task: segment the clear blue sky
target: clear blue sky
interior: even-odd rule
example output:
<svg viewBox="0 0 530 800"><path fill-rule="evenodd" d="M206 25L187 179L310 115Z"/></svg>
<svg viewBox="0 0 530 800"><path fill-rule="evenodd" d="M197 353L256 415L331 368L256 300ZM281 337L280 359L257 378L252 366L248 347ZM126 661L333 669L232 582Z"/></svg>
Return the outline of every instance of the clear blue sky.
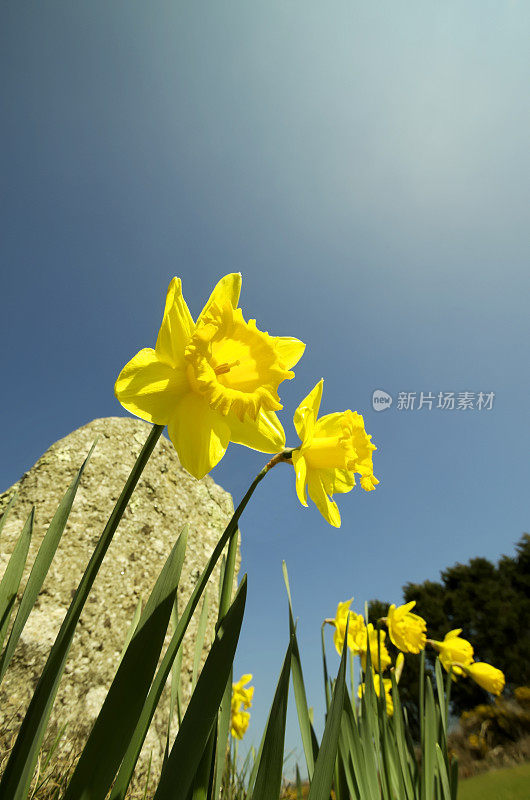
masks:
<svg viewBox="0 0 530 800"><path fill-rule="evenodd" d="M243 272L242 310L273 334L298 336L308 345L293 382L281 386L288 443L296 444L291 413L320 376L325 378L322 412L353 408L362 413L378 447L374 461L380 484L370 495L358 489L339 499L343 523L339 532L328 526L313 506L304 510L295 497L292 469L281 464L261 486L243 521L243 568L249 576L248 603L237 663L238 672L253 672L256 691L249 741L259 741L289 635L280 561L287 560L309 697L321 731L320 622L353 594L359 611L370 597L399 602L403 583L436 577L445 566L480 554L492 559L509 552L528 524L529 157L528 50L530 6L521 0L334 2L269 0L265 2L30 2L7 0L0 11L1 183L2 361L0 490L15 482L53 441L94 418L124 413L112 394L117 372L138 349L154 344L169 278L180 275L192 313L197 314L215 281L230 270ZM374 388L390 392L496 392L491 411L389 410L377 414L370 405ZM265 457L233 444L212 476L238 500ZM295 715L290 713L288 746L297 745Z"/></svg>

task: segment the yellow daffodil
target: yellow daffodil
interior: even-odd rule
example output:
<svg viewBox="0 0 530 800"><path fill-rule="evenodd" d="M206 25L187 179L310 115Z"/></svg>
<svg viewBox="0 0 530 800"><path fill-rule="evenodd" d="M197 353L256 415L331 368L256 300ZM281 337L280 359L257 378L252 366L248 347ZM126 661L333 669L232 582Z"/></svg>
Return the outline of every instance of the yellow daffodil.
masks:
<svg viewBox="0 0 530 800"><path fill-rule="evenodd" d="M392 716L394 711L393 702L391 694L392 683L391 679L383 678L383 688L385 696L387 716ZM372 674L375 692L378 698L380 695L380 677L378 673L373 672ZM360 683L358 690L358 696L361 700L365 691L365 683Z"/></svg>
<svg viewBox="0 0 530 800"><path fill-rule="evenodd" d="M463 671L461 667L453 662L467 666L472 663L473 659L474 651L470 642L460 637L461 629L455 629L446 634L443 641L427 640L429 644L435 648L439 653L439 659L442 665L447 672L452 668L453 676L462 675Z"/></svg>
<svg viewBox="0 0 530 800"><path fill-rule="evenodd" d="M381 671L384 671L392 662L384 641L386 636L386 632L382 630L379 631L380 643L378 646L378 632L374 627L372 623L368 623L363 634L359 634L358 639L362 669L366 671L366 659L368 645L370 648L370 656L372 665L375 670L379 672L379 651L381 659Z"/></svg>
<svg viewBox="0 0 530 800"><path fill-rule="evenodd" d="M238 682L232 684L231 711L231 733L234 738L242 739L249 725L250 715L248 712L243 710L251 707L254 690L254 686L246 687L246 685L252 678L252 674L244 674Z"/></svg>
<svg viewBox="0 0 530 800"><path fill-rule="evenodd" d="M483 662L476 662L464 667L464 671L480 686L487 691L495 695L500 695L504 689L505 683L505 676L501 670Z"/></svg>
<svg viewBox="0 0 530 800"><path fill-rule="evenodd" d="M412 601L404 605L397 607L393 604L389 608L386 622L391 640L394 645L403 652L418 653L425 648L426 640L426 623L423 618L411 612L411 609L416 605L416 601Z"/></svg>
<svg viewBox="0 0 530 800"><path fill-rule="evenodd" d="M250 718L250 713L243 711L239 711L231 714L231 736L238 739L242 739L248 727Z"/></svg>
<svg viewBox="0 0 530 800"><path fill-rule="evenodd" d="M292 452L292 459L296 475L296 492L301 503L307 507L306 491L326 520L335 527L340 527L340 513L332 497L335 493L348 493L355 485L354 473L359 473L361 487L367 491L373 490L378 482L373 473L372 452L377 448L371 442L371 437L365 432L363 416L348 409L341 413L332 413L317 419L321 401L323 384L322 379L301 403L295 412L294 425L303 444Z"/></svg>
<svg viewBox="0 0 530 800"><path fill-rule="evenodd" d="M334 639L334 644L340 656L343 648L346 629L346 625L349 614L348 635L348 648L356 655L360 654L360 649L358 645L359 636L365 631L365 625L363 616L350 611L350 607L353 597L349 601L339 602L334 620L329 620L335 626ZM364 638L366 639L366 633Z"/></svg>
<svg viewBox="0 0 530 800"><path fill-rule="evenodd" d="M287 337L273 337L257 328L255 320L245 321L238 305L242 275L234 273L225 276L218 283L195 323L183 298L180 278L174 278L169 285L163 318L155 348L144 348L127 363L116 380L115 393L120 403L133 414L154 424L167 425L168 433L183 466L199 480L222 459L230 440L267 453L279 453L285 445L285 433L275 412L282 408L277 391L281 381L295 377L291 369L299 360L306 346L299 340Z"/></svg>
<svg viewBox="0 0 530 800"><path fill-rule="evenodd" d="M254 690L253 685L245 689L245 685L252 680L252 674L244 674L238 682L232 684L232 699L231 703L233 709L238 710L241 703L243 704L243 708L247 709L251 707Z"/></svg>

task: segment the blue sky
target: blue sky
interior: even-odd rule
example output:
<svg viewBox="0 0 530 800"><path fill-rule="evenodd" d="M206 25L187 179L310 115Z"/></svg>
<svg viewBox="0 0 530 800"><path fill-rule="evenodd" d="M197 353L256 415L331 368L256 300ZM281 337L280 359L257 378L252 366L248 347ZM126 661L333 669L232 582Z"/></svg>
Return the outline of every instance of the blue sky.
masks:
<svg viewBox="0 0 530 800"><path fill-rule="evenodd" d="M229 271L243 272L242 309L272 334L297 336L308 344L294 381L281 386L288 443L297 444L291 416L300 399L324 376L323 412L358 409L378 447L373 463L381 483L370 495L358 489L339 499L343 528L332 530L314 509L298 505L291 468L281 465L268 476L242 520L244 569L249 575L249 596L236 669L254 673L255 703L248 740L259 741L289 635L280 561L287 560L309 697L321 731L320 625L340 601L355 595L358 611L370 597L399 602L403 583L435 578L445 566L480 554L492 559L509 552L528 524L528 294L529 106L527 100L529 5L522 2L309 2L92 2L4 3L0 15L1 180L2 356L3 364L1 490L16 481L52 442L95 417L123 414L112 393L117 372L139 348L154 345L169 279L180 275L192 313L197 314L215 281ZM495 392L491 411L397 410L396 397L399 392ZM265 457L233 445L212 476L238 500ZM376 413L370 405L373 389L384 389L396 399L388 411ZM288 746L297 747L295 714L289 714Z"/></svg>

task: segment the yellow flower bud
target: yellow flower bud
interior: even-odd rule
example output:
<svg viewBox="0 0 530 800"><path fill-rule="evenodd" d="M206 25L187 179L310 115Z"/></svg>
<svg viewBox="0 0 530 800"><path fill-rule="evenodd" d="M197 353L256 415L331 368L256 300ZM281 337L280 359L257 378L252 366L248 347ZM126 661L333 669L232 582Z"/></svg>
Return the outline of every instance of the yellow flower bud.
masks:
<svg viewBox="0 0 530 800"><path fill-rule="evenodd" d="M476 662L465 667L466 673L480 686L487 691L495 695L500 695L504 688L505 684L505 677L502 671L488 664L481 662Z"/></svg>

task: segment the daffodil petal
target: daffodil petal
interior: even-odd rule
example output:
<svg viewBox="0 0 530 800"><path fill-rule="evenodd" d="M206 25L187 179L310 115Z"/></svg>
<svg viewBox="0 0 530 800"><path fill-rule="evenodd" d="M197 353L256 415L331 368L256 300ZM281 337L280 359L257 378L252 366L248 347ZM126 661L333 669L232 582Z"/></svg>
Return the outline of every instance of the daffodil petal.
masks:
<svg viewBox="0 0 530 800"><path fill-rule="evenodd" d="M230 433L228 425L221 415L212 410L204 398L193 392L189 392L180 399L168 424L168 434L177 452L181 463L188 472L198 479L204 477L223 457L230 439Z"/></svg>
<svg viewBox="0 0 530 800"><path fill-rule="evenodd" d="M246 416L242 422L235 413L230 412L226 415L225 419L230 431L230 441L243 445L264 453L277 453L285 448L285 433L279 419L274 411L271 411L261 408L255 421Z"/></svg>
<svg viewBox="0 0 530 800"><path fill-rule="evenodd" d="M306 345L298 339L290 337L275 337L275 347L276 351L282 360L285 369L290 369L298 363L304 352Z"/></svg>
<svg viewBox="0 0 530 800"><path fill-rule="evenodd" d="M340 513L336 503L327 496L319 476L309 472L308 479L308 489L309 495L326 521L334 527L340 527L341 522Z"/></svg>
<svg viewBox="0 0 530 800"><path fill-rule="evenodd" d="M198 318L198 325L202 318L207 313L211 304L215 302L221 309L227 301L235 310L238 305L242 280L241 273L231 273L221 278L216 285L202 311Z"/></svg>
<svg viewBox="0 0 530 800"><path fill-rule="evenodd" d="M171 281L168 288L163 318L157 339L155 349L158 359L174 367L182 364L185 347L190 338L194 328L194 323L185 300L183 298L180 278L175 277Z"/></svg>
<svg viewBox="0 0 530 800"><path fill-rule="evenodd" d="M176 404L180 398L188 389L188 384L185 374L182 370L174 369L167 364L160 361L152 348L145 348L138 352L125 366L120 373L115 385L115 395L119 402L129 411L139 417L151 423L163 425L167 424L173 413Z"/></svg>
<svg viewBox="0 0 530 800"><path fill-rule="evenodd" d="M313 412L313 421L317 418L322 396L323 384L323 379L321 379L307 396L300 404L296 410L294 416L294 424L300 439L304 442L306 438L306 420L309 412Z"/></svg>
<svg viewBox="0 0 530 800"><path fill-rule="evenodd" d="M292 455L292 459L295 472L295 480L296 492L299 500L302 505L307 507L306 485L307 483L307 467L305 459L299 450L295 450Z"/></svg>

